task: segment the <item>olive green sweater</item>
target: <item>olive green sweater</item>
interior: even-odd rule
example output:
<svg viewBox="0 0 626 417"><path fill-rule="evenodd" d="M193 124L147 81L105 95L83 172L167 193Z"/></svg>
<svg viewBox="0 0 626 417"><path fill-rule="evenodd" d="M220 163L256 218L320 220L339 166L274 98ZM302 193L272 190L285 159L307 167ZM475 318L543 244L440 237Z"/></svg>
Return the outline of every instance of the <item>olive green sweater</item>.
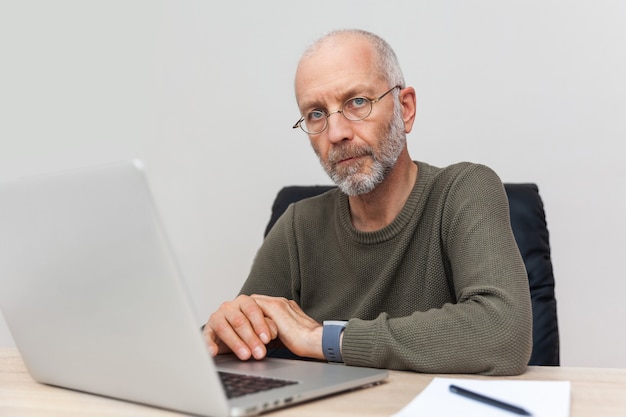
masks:
<svg viewBox="0 0 626 417"><path fill-rule="evenodd" d="M277 222L259 249L250 274L241 291L246 294L264 294L294 299L314 320L349 320L343 337L342 354L346 364L433 373L474 373L492 375L518 374L524 371L531 353L532 319L527 275L510 226L508 202L502 182L493 171L482 165L461 163L441 169L418 161L418 178L404 208L390 225L375 232L361 232L352 227L348 197L336 189L321 195L292 204Z"/></svg>

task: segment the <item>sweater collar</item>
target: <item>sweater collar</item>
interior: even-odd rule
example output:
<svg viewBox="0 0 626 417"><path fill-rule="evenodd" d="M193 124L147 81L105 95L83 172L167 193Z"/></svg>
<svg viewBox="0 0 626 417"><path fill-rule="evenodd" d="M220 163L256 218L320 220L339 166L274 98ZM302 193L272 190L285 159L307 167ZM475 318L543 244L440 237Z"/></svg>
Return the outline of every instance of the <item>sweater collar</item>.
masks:
<svg viewBox="0 0 626 417"><path fill-rule="evenodd" d="M355 229L351 220L349 201L348 196L340 192L338 194L338 203L339 209L337 215L340 218L338 223L348 237L357 243L365 245L382 243L393 238L403 231L411 220L415 216L426 185L432 176L433 167L424 162L414 161L418 166L418 173L416 181L403 208L393 221L385 227L376 231L364 232Z"/></svg>

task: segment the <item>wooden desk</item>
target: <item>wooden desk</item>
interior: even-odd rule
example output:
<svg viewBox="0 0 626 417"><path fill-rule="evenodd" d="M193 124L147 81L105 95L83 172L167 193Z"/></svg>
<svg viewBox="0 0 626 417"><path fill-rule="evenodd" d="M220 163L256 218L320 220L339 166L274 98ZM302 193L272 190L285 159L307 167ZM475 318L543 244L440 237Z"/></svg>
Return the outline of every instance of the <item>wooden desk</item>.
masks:
<svg viewBox="0 0 626 417"><path fill-rule="evenodd" d="M182 416L177 413L40 384L34 381L28 374L16 349L0 349L0 417L61 416L130 416L137 417ZM393 371L385 384L334 396L270 413L265 416L278 417L292 416L305 417L333 416L346 417L391 416L407 404L433 379L434 375ZM571 417L626 417L626 369L543 367L529 367L525 374L504 379L539 380L570 380L572 385ZM452 377L481 378L474 376L456 376ZM494 377L482 377L489 380Z"/></svg>

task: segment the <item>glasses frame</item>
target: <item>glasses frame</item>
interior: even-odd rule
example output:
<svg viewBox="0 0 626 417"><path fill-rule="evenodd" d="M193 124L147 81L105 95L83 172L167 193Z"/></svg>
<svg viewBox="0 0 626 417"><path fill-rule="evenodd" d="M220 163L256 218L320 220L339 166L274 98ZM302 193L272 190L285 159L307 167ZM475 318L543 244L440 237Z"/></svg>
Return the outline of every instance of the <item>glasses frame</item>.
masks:
<svg viewBox="0 0 626 417"><path fill-rule="evenodd" d="M347 99L338 110L331 112L327 112L326 110L322 110L325 114L325 118L324 125L322 129L316 132L310 132L305 129L303 123L305 119L306 115L304 115L291 127L294 129L299 128L303 131L309 135L316 135L321 133L325 131L328 127L328 118L332 115L336 113L340 113L346 120L353 121L358 121L363 120L368 117L371 113L373 109L374 104L378 102L387 95L391 92L397 88L402 89L402 86L396 85L375 99L371 99L367 97L357 96ZM368 113L364 116L360 118L354 119L347 117L343 111L348 102L355 100L356 99L362 99L367 100L370 104L370 109Z"/></svg>

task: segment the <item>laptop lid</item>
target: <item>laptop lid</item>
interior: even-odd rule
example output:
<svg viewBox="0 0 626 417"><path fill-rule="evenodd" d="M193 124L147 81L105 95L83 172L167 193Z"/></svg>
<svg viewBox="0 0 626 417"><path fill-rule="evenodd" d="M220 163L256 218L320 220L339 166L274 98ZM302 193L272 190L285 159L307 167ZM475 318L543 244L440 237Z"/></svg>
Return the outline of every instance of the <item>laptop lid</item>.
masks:
<svg viewBox="0 0 626 417"><path fill-rule="evenodd" d="M310 362L273 359L242 362L231 356L218 357L215 362L208 353L195 314L152 200L141 162L137 160L72 170L18 180L0 185L0 307L27 368L34 379L40 382L185 412L209 416L250 415L282 406L381 381L387 376L387 371ZM294 380L298 384L228 400L218 374L219 370Z"/></svg>

